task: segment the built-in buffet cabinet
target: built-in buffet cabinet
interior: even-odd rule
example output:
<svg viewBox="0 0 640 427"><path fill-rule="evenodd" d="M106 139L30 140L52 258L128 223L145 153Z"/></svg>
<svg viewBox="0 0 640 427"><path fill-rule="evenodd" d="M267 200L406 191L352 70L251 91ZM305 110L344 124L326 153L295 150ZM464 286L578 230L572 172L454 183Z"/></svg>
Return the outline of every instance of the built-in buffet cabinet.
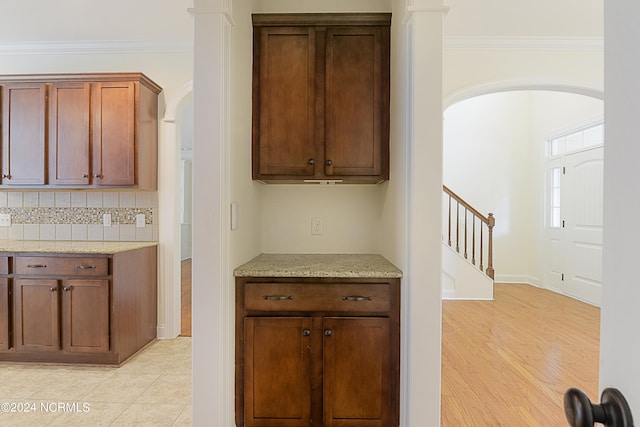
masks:
<svg viewBox="0 0 640 427"><path fill-rule="evenodd" d="M320 426L329 427L348 426L388 427L399 426L400 331L400 271L380 255L287 255L263 254L236 270L236 423L237 427L282 426L299 427Z"/></svg>
<svg viewBox="0 0 640 427"><path fill-rule="evenodd" d="M133 188L147 190L157 190L158 95L162 89L142 73L102 73L98 74L0 75L0 113L1 164L0 187L9 188L57 187L74 188Z"/></svg>
<svg viewBox="0 0 640 427"><path fill-rule="evenodd" d="M357 183L374 183L389 179L389 109L390 29L391 15L387 13L363 14L253 14L253 127L252 131L253 179L268 182L338 181Z"/></svg>
<svg viewBox="0 0 640 427"><path fill-rule="evenodd" d="M156 246L134 243L121 245L114 250L103 250L108 243L96 243L98 249L65 250L65 252L0 252L0 361L26 362L81 363L119 365L156 338L157 275Z"/></svg>

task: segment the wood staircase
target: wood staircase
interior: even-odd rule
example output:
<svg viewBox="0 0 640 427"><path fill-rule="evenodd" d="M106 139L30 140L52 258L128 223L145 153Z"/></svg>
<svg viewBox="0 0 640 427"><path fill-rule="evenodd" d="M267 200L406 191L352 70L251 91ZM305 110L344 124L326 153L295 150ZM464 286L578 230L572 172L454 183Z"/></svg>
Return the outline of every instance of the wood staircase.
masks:
<svg viewBox="0 0 640 427"><path fill-rule="evenodd" d="M448 250L443 253L443 299L493 299L493 282L495 275L493 264L493 229L495 225L495 219L492 212L485 216L446 186L443 186L443 245Z"/></svg>

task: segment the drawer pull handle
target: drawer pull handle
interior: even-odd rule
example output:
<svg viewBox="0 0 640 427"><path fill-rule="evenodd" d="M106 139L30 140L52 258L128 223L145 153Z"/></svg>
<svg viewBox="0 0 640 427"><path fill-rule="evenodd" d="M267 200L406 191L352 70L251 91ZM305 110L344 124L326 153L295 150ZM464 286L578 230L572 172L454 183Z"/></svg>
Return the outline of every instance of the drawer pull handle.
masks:
<svg viewBox="0 0 640 427"><path fill-rule="evenodd" d="M353 301L357 302L366 301L371 301L373 297L369 296L343 296L342 299L344 301Z"/></svg>
<svg viewBox="0 0 640 427"><path fill-rule="evenodd" d="M27 267L30 268L45 268L48 266L45 264L28 264Z"/></svg>
<svg viewBox="0 0 640 427"><path fill-rule="evenodd" d="M94 269L98 268L94 265L75 265L75 269L83 270L88 269Z"/></svg>
<svg viewBox="0 0 640 427"><path fill-rule="evenodd" d="M289 295L265 295L264 294L263 299L267 300L278 301L289 300L293 300L293 296Z"/></svg>

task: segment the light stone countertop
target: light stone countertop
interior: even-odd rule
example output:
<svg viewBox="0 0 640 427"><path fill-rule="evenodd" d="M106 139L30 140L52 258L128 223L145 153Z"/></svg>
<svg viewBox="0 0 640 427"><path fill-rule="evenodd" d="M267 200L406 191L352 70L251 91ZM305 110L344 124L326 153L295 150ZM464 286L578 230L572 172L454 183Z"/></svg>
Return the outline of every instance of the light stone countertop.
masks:
<svg viewBox="0 0 640 427"><path fill-rule="evenodd" d="M0 240L0 252L17 252L52 253L79 254L114 254L151 246L156 246L158 242L106 241L49 241L15 240Z"/></svg>
<svg viewBox="0 0 640 427"><path fill-rule="evenodd" d="M402 278L402 271L380 255L374 254L262 254L234 270L235 277L327 277L350 278Z"/></svg>

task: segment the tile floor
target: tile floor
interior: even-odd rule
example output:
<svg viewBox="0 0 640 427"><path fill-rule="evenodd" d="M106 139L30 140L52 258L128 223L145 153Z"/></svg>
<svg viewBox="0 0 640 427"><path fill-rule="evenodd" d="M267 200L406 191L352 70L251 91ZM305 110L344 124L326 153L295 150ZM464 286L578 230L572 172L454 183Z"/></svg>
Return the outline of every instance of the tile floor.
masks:
<svg viewBox="0 0 640 427"><path fill-rule="evenodd" d="M173 340L157 340L119 368L107 367L86 367L51 365L0 364L0 426L154 426L191 426L191 338L180 337Z"/></svg>

